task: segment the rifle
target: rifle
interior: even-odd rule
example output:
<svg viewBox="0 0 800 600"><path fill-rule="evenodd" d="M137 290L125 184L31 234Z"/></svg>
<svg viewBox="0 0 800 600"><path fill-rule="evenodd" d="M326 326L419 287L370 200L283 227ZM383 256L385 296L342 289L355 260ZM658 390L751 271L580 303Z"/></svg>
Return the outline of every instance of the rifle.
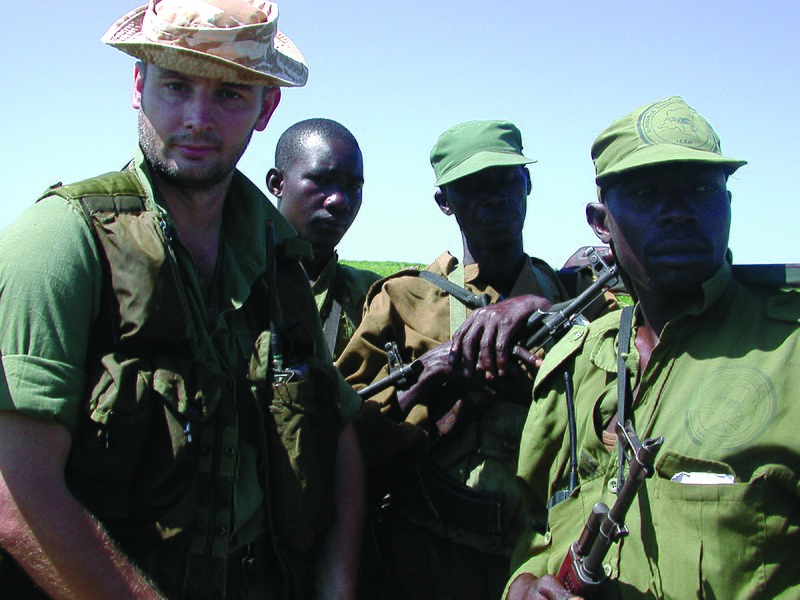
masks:
<svg viewBox="0 0 800 600"><path fill-rule="evenodd" d="M536 352L549 341L563 336L570 327L582 320L581 314L598 298L609 289L619 285L616 265L607 266L594 248L588 248L587 258L597 278L590 286L574 299L554 305L547 311L538 311L529 318L512 350L512 355L530 364L534 364ZM389 375L358 391L360 398L365 399L393 385L397 387L409 386L416 382L423 369L422 364L418 358L407 366L403 366L398 354L394 357L389 354ZM387 350L392 343L386 345Z"/></svg>
<svg viewBox="0 0 800 600"><path fill-rule="evenodd" d="M389 374L385 377L361 389L357 393L363 399L369 398L381 391L393 385L401 388L410 385L417 380L425 367L419 358L404 366L399 351L396 342L389 342L384 346L387 353L389 369Z"/></svg>
<svg viewBox="0 0 800 600"><path fill-rule="evenodd" d="M616 426L618 441L623 447L629 467L629 471L614 503L610 509L606 504L599 502L595 505L578 540L572 544L555 578L571 593L590 599L607 577L602 564L611 546L629 533L624 521L628 511L645 480L653 475L654 460L664 441L663 436L641 442L635 432L631 421L627 420L624 427L618 422Z"/></svg>

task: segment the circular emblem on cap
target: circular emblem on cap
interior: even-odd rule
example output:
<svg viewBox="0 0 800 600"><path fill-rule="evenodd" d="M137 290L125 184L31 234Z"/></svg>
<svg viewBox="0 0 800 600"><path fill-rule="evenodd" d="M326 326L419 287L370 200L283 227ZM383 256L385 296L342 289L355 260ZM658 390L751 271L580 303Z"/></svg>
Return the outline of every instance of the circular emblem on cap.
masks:
<svg viewBox="0 0 800 600"><path fill-rule="evenodd" d="M640 114L637 124L638 133L643 142L649 145L669 143L717 153L721 153L719 140L716 134L707 121L679 97L672 97L653 104L648 107Z"/></svg>
<svg viewBox="0 0 800 600"><path fill-rule="evenodd" d="M701 445L725 448L734 448L748 445L762 434L774 417L776 411L777 397L772 380L762 371L748 367L722 367L712 373L697 385L688 405L685 422L688 433L694 442Z"/></svg>

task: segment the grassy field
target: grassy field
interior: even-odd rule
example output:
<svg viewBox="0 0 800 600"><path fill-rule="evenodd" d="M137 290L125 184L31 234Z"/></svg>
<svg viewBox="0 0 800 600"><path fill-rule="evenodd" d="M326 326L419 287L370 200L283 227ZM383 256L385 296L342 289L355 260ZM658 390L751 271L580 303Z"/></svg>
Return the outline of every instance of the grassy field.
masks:
<svg viewBox="0 0 800 600"><path fill-rule="evenodd" d="M416 263L409 263L385 261L361 261L341 260L342 263L353 267L372 271L381 275L382 276L386 276L410 266L416 266L422 268L427 265Z"/></svg>

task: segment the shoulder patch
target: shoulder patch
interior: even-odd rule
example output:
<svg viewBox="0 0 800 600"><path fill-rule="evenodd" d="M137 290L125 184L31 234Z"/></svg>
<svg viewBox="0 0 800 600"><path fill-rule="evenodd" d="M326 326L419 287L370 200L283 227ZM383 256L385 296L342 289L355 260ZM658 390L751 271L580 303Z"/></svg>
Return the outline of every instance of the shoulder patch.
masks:
<svg viewBox="0 0 800 600"><path fill-rule="evenodd" d="M794 289L789 290L782 290L771 296L767 301L767 316L774 320L793 323L800 323L800 290Z"/></svg>
<svg viewBox="0 0 800 600"><path fill-rule="evenodd" d="M589 333L589 326L575 325L546 353L543 363L537 373L534 388L545 379L563 363L582 348L586 340Z"/></svg>

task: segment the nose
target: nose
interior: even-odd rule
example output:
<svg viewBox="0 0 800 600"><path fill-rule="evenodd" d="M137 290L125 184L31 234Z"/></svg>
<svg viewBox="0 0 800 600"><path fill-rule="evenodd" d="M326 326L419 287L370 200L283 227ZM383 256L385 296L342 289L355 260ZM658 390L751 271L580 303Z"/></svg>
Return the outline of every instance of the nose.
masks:
<svg viewBox="0 0 800 600"><path fill-rule="evenodd" d="M209 130L213 128L213 101L205 94L200 92L192 95L191 99L187 101L184 107L184 125L188 130L201 132Z"/></svg>
<svg viewBox="0 0 800 600"><path fill-rule="evenodd" d="M351 203L349 198L345 191L338 187L336 187L328 193L323 203L325 209L332 213L340 213L348 211L350 209Z"/></svg>
<svg viewBox="0 0 800 600"><path fill-rule="evenodd" d="M695 222L698 220L697 210L695 205L692 201L691 194L681 189L673 189L665 192L660 216L660 220L666 224L681 224Z"/></svg>

